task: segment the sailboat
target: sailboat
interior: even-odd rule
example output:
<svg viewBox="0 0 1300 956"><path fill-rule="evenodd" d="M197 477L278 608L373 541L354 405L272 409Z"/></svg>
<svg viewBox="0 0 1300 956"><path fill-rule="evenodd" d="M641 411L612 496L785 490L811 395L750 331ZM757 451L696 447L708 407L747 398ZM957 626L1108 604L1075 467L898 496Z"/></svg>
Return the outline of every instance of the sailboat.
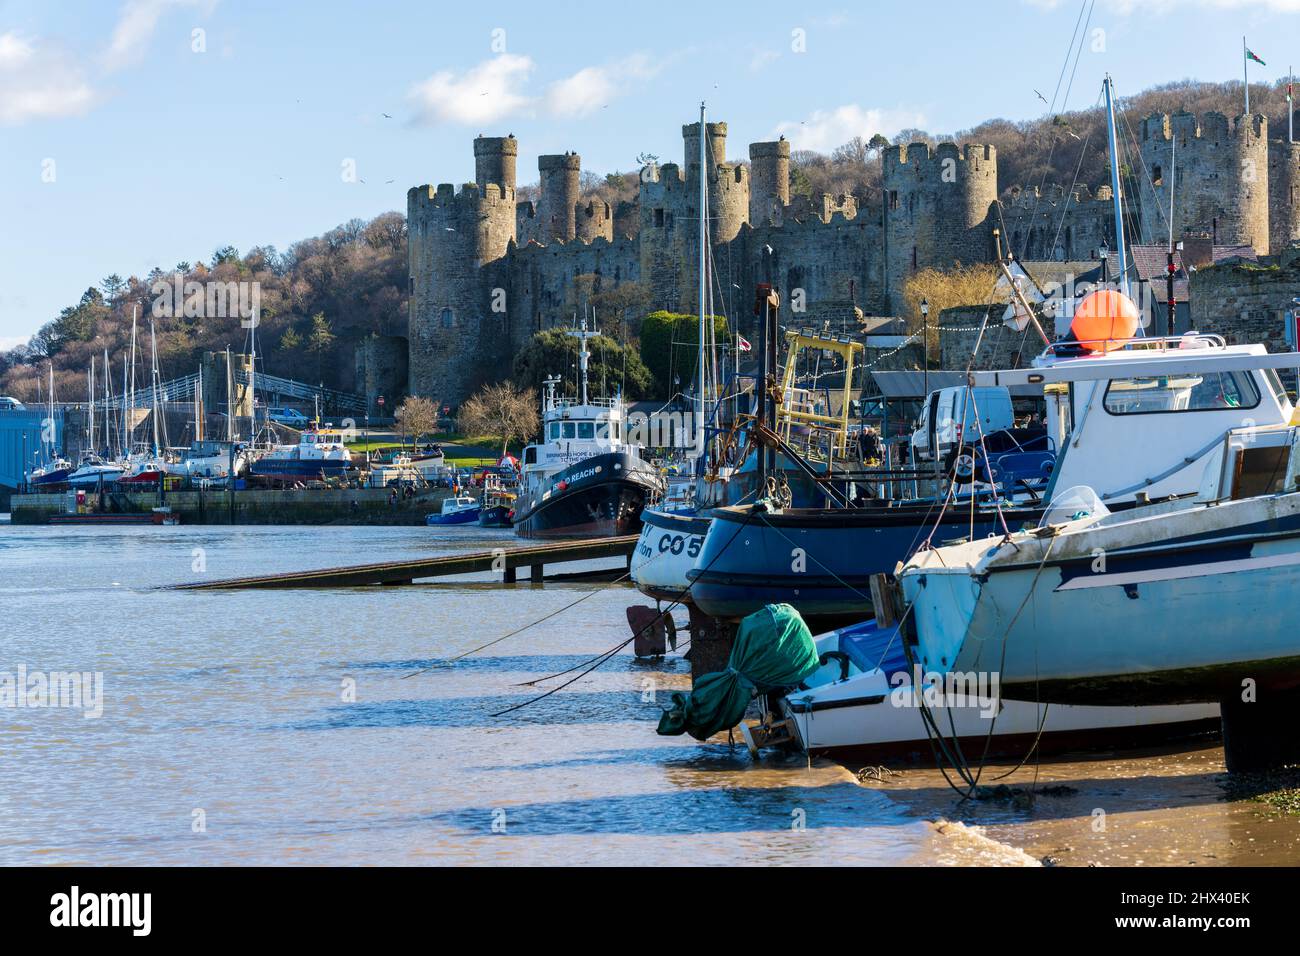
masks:
<svg viewBox="0 0 1300 956"><path fill-rule="evenodd" d="M42 465L31 470L28 476L28 483L35 487L59 485L65 482L75 469L70 462L57 454L54 407L54 388L53 365L50 361L49 366L48 412L46 421L43 425L44 456L46 460Z"/></svg>

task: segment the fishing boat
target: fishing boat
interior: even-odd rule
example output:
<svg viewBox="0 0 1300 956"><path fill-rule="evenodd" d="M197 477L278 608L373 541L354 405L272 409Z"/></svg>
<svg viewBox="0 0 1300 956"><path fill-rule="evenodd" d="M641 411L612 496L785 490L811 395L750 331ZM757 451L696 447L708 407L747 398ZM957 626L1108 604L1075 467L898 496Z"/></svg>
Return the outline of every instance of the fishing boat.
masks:
<svg viewBox="0 0 1300 956"><path fill-rule="evenodd" d="M250 473L255 476L273 481L286 483L340 478L351 465L351 456L345 445L345 437L342 432L328 429L312 429L302 433L297 443L276 445L268 453L251 464Z"/></svg>
<svg viewBox="0 0 1300 956"><path fill-rule="evenodd" d="M478 522L481 527L510 528L517 496L515 490L507 486L499 474L494 472L488 472L485 476Z"/></svg>
<svg viewBox="0 0 1300 956"><path fill-rule="evenodd" d="M426 516L426 525L431 526L471 524L478 522L480 511L480 505L478 500L469 495L457 495L442 500L440 512Z"/></svg>
<svg viewBox="0 0 1300 956"><path fill-rule="evenodd" d="M743 727L751 748L783 728L793 745L804 751L849 760L928 757L933 753L922 706L926 706L946 737L954 736L967 753L1022 756L1036 743L1041 753L1104 747L1130 747L1213 733L1219 726L1219 709L1215 704L1149 705L1050 705L1003 699L988 673L958 680L952 672L924 673L910 661L899 626L881 626L870 620L818 635L815 640L820 666L798 689L783 696L761 698L762 721L757 728Z"/></svg>
<svg viewBox="0 0 1300 956"><path fill-rule="evenodd" d="M590 354L586 343L598 333L588 330L585 318L580 329L570 333L579 339L580 392L576 400L556 396L557 378L547 379L542 412L543 440L524 448L521 486L512 525L520 536L542 538L587 538L634 534L640 530L642 511L647 502L663 494L665 484L660 471L642 457L640 446L625 442L626 410L620 395L605 399L589 398L587 373Z"/></svg>
<svg viewBox="0 0 1300 956"><path fill-rule="evenodd" d="M1067 387L1074 426L1058 482L1065 487L1035 528L996 540L975 540L916 553L899 571L902 598L910 607L922 667L958 671L997 670L1006 697L1072 704L1222 702L1228 736L1231 709L1238 712L1243 680L1258 691L1261 701L1290 701L1300 683L1300 645L1285 595L1300 582L1300 497L1293 492L1300 469L1295 452L1297 418L1274 370L1294 364L1294 355L1268 354L1261 345L1228 346L1209 336L1187 336L1178 348L1168 340L1138 339L1067 361L1040 361L1020 372L975 373L1002 381L1033 376ZM1112 469L1129 485L1118 490L1079 479ZM1123 490L1141 491L1139 506L1115 513L1110 505ZM1262 705L1232 719L1249 722L1275 711ZM1250 754L1229 752L1229 768L1254 765ZM1257 742L1254 731L1238 734Z"/></svg>
<svg viewBox="0 0 1300 956"><path fill-rule="evenodd" d="M414 466L412 458L405 454L396 454L388 461L375 461L370 463L367 483L368 487L381 488L393 486L423 484L425 479L421 472Z"/></svg>

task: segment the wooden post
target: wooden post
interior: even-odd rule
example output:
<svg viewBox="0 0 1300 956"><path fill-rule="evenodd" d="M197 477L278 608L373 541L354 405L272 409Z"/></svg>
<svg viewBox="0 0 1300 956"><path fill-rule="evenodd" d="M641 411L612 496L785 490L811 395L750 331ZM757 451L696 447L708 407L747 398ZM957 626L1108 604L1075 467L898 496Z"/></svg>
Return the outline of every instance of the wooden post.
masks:
<svg viewBox="0 0 1300 956"><path fill-rule="evenodd" d="M691 647L688 655L691 665L692 684L705 674L725 670L728 664L738 624L713 617L704 613L692 605L688 605L691 637Z"/></svg>

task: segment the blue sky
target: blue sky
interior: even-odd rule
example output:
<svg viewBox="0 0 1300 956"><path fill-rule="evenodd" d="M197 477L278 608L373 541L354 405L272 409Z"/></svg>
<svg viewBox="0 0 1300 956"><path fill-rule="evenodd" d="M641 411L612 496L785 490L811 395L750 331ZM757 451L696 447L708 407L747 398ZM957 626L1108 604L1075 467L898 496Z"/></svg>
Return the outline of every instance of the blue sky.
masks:
<svg viewBox="0 0 1300 956"><path fill-rule="evenodd" d="M633 169L641 152L679 160L681 128L707 99L711 118L728 120L730 158L745 158L747 143L783 132L799 147L829 149L855 135L891 134L909 126L952 132L995 116L1024 120L1047 112L1035 89L1051 100L1081 0L991 0L978 6L956 0L848 4L734 3L576 3L264 2L229 0L0 0L0 348L20 342L108 273L139 274L183 260L207 260L219 246L287 245L347 220L404 208L408 186L473 179L472 136L513 132L520 140L520 183L535 181L537 154L575 149L595 172ZM1290 49L1300 67L1300 0L1096 0L1088 37L1066 109L1095 103L1102 73L1111 71L1121 94L1172 79L1239 79L1242 33L1269 66L1252 66L1252 81L1283 76ZM355 162L357 181L344 181L348 161Z"/></svg>

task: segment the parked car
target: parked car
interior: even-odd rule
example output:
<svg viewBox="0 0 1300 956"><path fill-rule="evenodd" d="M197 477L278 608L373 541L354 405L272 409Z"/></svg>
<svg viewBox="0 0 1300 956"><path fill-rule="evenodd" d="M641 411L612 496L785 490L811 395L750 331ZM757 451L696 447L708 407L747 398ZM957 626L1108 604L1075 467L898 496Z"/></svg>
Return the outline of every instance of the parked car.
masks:
<svg viewBox="0 0 1300 956"><path fill-rule="evenodd" d="M287 407L271 407L266 410L269 421L297 429L301 429L310 424L310 419L299 410Z"/></svg>
<svg viewBox="0 0 1300 956"><path fill-rule="evenodd" d="M19 411L26 411L26 406L15 398L4 396L0 396L0 411L8 410Z"/></svg>

